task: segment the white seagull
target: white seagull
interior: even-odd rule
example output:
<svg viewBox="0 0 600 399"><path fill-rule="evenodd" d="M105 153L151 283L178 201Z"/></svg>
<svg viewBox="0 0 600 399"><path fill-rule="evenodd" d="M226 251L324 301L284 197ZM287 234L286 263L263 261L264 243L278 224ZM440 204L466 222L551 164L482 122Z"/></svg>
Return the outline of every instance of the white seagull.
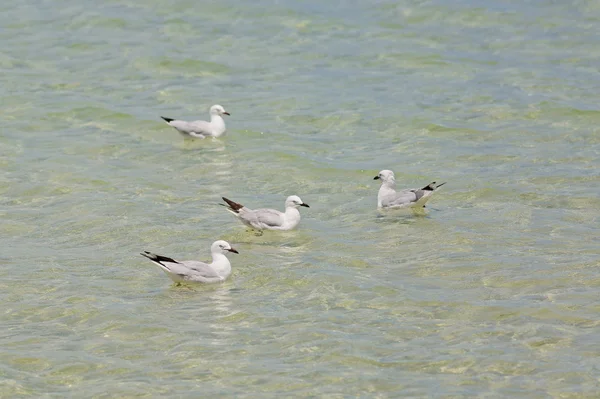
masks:
<svg viewBox="0 0 600 399"><path fill-rule="evenodd" d="M185 136L203 139L209 137L219 137L226 132L225 122L222 115L231 115L220 105L213 105L210 109L210 122L200 120L189 122L168 118L161 116L162 119L166 121L167 124L173 127Z"/></svg>
<svg viewBox="0 0 600 399"><path fill-rule="evenodd" d="M301 217L298 208L301 206L309 208L309 205L305 203L296 195L292 195L287 198L285 202L285 213L274 209L260 209L252 210L240 204L223 197L222 198L228 205L220 204L226 206L228 211L236 216L244 224L252 228L260 231L265 230L292 230L299 224Z"/></svg>
<svg viewBox="0 0 600 399"><path fill-rule="evenodd" d="M211 245L212 263L206 263L198 261L178 261L171 258L144 251L141 255L149 259L156 264L175 282L179 284L185 282L214 283L224 281L231 273L231 265L225 254L227 252L239 253L228 242L221 240L217 240Z"/></svg>
<svg viewBox="0 0 600 399"><path fill-rule="evenodd" d="M394 172L390 170L381 170L374 180L381 179L382 183L378 193L377 202L378 208L422 208L430 198L434 191L445 184L446 182L436 185L436 181L420 189L406 189L396 192L396 186Z"/></svg>

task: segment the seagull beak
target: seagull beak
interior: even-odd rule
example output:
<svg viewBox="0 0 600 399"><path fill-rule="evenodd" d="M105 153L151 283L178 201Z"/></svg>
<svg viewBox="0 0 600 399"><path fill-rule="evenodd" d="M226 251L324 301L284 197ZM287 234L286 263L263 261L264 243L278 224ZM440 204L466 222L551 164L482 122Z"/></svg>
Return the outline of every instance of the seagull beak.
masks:
<svg viewBox="0 0 600 399"><path fill-rule="evenodd" d="M239 252L233 248L228 249L229 252L233 252L234 253L239 254Z"/></svg>
<svg viewBox="0 0 600 399"><path fill-rule="evenodd" d="M226 115L230 116L230 113L228 112L223 112L224 115Z"/></svg>
<svg viewBox="0 0 600 399"><path fill-rule="evenodd" d="M305 207L310 208L310 206L308 204L304 203L303 203L299 205Z"/></svg>
<svg viewBox="0 0 600 399"><path fill-rule="evenodd" d="M374 180L378 180L381 178L378 176L376 176L372 179Z"/></svg>

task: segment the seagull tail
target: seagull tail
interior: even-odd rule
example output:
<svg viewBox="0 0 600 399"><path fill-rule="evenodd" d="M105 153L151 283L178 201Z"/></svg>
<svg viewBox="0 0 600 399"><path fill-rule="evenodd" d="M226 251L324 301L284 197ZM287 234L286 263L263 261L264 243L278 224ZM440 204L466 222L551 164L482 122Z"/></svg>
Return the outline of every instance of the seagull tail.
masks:
<svg viewBox="0 0 600 399"><path fill-rule="evenodd" d="M223 204L220 205L228 207L228 210L232 211L232 213L236 214L240 212L238 211L244 207L244 206L240 204L230 200L225 197L222 197L223 201L224 201L228 204L227 205Z"/></svg>
<svg viewBox="0 0 600 399"><path fill-rule="evenodd" d="M164 120L168 123L172 122L174 119L169 118L161 116L162 119Z"/></svg>
<svg viewBox="0 0 600 399"><path fill-rule="evenodd" d="M422 188L422 190L427 191L433 191L442 186L447 183L445 182L444 182L436 186L436 182L435 181Z"/></svg>
<svg viewBox="0 0 600 399"><path fill-rule="evenodd" d="M161 267L167 270L170 270L168 266L163 263L163 262L167 262L174 263L178 264L179 262L171 258L170 258L152 253L147 251L143 252L139 254L147 258Z"/></svg>

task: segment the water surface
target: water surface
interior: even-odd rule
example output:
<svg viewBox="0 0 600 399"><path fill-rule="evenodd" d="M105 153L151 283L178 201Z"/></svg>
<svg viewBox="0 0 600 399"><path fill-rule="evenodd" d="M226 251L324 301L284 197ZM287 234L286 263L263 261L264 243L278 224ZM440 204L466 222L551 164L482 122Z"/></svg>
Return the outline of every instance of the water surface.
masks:
<svg viewBox="0 0 600 399"><path fill-rule="evenodd" d="M0 350L1 397L263 397L451 397L594 398L599 393L599 311L600 87L598 78L600 9L595 2L512 1L296 2L288 0L243 2L143 1L48 1L8 2L0 15L2 123L0 134L0 297L3 305ZM207 259L210 243L218 237L230 241L241 253L231 257L234 273L225 284L197 287L176 287L138 252L147 250L181 259ZM282 207L286 195L297 194L310 204L297 231L254 236L217 204L222 195L252 207ZM435 180L449 182L431 201L426 215L376 212L377 182L371 180L380 169L393 169L400 185L414 188ZM187 143L158 117L204 118L211 104L220 103L232 113L224 139Z"/></svg>

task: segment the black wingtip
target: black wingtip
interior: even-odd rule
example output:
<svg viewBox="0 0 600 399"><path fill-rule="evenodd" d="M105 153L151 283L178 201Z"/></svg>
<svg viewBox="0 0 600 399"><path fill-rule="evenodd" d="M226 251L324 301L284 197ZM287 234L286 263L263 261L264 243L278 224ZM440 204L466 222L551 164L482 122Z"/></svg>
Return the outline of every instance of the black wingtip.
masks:
<svg viewBox="0 0 600 399"><path fill-rule="evenodd" d="M434 191L436 188L436 182L434 181L421 189L421 190L428 191Z"/></svg>
<svg viewBox="0 0 600 399"><path fill-rule="evenodd" d="M243 205L240 204L230 200L227 198L226 197L222 197L223 201L225 201L230 209L237 213L242 207L243 209Z"/></svg>
<svg viewBox="0 0 600 399"><path fill-rule="evenodd" d="M168 123L169 123L175 119L167 118L162 116L160 117L164 120Z"/></svg>
<svg viewBox="0 0 600 399"><path fill-rule="evenodd" d="M438 185L437 186L435 181L422 188L422 190L428 191L432 191L437 190L437 189L447 183L445 182L444 182Z"/></svg>
<svg viewBox="0 0 600 399"><path fill-rule="evenodd" d="M139 253L143 256L149 259L154 262L158 263L168 268L163 262L167 262L180 264L178 263L181 263L171 258L165 256L159 255L146 251L142 252L144 253Z"/></svg>

